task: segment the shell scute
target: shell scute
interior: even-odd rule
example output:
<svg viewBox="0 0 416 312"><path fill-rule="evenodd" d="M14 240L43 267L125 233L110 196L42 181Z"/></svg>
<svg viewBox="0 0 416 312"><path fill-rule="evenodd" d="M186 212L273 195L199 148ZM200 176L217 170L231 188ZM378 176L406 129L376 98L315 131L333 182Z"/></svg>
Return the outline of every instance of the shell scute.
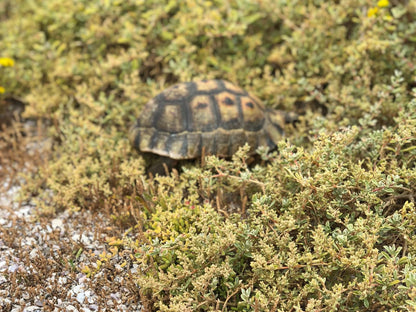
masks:
<svg viewBox="0 0 416 312"><path fill-rule="evenodd" d="M190 104L189 109L191 120L188 127L189 131L201 131L205 132L214 130L218 127L218 123L217 114L216 115L213 101L210 96L206 95L197 95L191 100Z"/></svg>
<svg viewBox="0 0 416 312"><path fill-rule="evenodd" d="M263 128L265 121L264 108L259 102L255 101L249 96L244 96L240 98L243 115L244 125L241 126L246 130L251 131L258 131Z"/></svg>
<svg viewBox="0 0 416 312"><path fill-rule="evenodd" d="M218 81L216 80L203 80L196 83L196 88L198 92L201 91L210 92L208 91L213 91L218 89Z"/></svg>
<svg viewBox="0 0 416 312"><path fill-rule="evenodd" d="M240 94L245 94L248 93L241 88L227 81L222 81L226 89L234 92Z"/></svg>
<svg viewBox="0 0 416 312"><path fill-rule="evenodd" d="M161 105L159 114L156 117L154 123L156 129L161 132L172 133L178 133L182 132L186 130L186 124L183 119L183 113L180 108L179 110L177 105Z"/></svg>
<svg viewBox="0 0 416 312"><path fill-rule="evenodd" d="M179 100L189 95L189 85L187 84L176 84L165 90L160 94L163 98L165 100L171 101L175 100Z"/></svg>
<svg viewBox="0 0 416 312"><path fill-rule="evenodd" d="M241 128L242 124L242 114L239 103L236 96L228 92L222 92L215 95L215 101L217 104L219 112L219 116L221 121L220 126L225 129L237 129Z"/></svg>

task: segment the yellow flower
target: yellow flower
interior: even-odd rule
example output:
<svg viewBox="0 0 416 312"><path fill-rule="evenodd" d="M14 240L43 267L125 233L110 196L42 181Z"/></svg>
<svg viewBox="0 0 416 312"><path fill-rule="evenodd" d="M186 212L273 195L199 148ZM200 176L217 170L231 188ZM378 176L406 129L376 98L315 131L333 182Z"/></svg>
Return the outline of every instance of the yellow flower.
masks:
<svg viewBox="0 0 416 312"><path fill-rule="evenodd" d="M368 11L367 16L369 17L373 17L377 14L378 10L378 7L373 7L375 8L370 8Z"/></svg>
<svg viewBox="0 0 416 312"><path fill-rule="evenodd" d="M5 91L4 87L0 86L0 94L6 93L5 92Z"/></svg>
<svg viewBox="0 0 416 312"><path fill-rule="evenodd" d="M14 66L14 60L10 58L6 57L0 57L0 66L5 67L9 67Z"/></svg>
<svg viewBox="0 0 416 312"><path fill-rule="evenodd" d="M389 5L389 1L387 0L379 0L377 4L377 6L381 8L383 7L387 7Z"/></svg>

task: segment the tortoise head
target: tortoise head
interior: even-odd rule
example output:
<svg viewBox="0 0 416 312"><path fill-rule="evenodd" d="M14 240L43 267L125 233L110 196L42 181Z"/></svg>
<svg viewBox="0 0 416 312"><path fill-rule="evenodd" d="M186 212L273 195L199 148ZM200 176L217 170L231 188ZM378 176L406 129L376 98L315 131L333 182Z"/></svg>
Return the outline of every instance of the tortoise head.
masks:
<svg viewBox="0 0 416 312"><path fill-rule="evenodd" d="M275 143L276 143L281 139L284 134L284 128L286 124L291 124L295 125L299 121L297 113L283 111L281 110L268 109L266 112L266 131L268 134L270 139Z"/></svg>

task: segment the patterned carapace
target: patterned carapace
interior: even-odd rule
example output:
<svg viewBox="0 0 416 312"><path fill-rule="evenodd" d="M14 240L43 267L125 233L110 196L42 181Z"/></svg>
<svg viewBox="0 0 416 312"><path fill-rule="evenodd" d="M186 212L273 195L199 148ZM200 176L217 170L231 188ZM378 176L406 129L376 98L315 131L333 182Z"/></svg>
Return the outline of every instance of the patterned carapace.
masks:
<svg viewBox="0 0 416 312"><path fill-rule="evenodd" d="M256 97L229 82L221 80L203 80L205 81L179 83L163 91L146 104L140 116L130 131L130 139L134 147L143 152L148 152L175 159L191 159L200 157L202 154L226 157L232 156L238 149L246 143L250 145L250 153L254 153L258 146L268 146L273 149L283 134L284 124L296 121L296 114L272 109L266 109Z"/></svg>

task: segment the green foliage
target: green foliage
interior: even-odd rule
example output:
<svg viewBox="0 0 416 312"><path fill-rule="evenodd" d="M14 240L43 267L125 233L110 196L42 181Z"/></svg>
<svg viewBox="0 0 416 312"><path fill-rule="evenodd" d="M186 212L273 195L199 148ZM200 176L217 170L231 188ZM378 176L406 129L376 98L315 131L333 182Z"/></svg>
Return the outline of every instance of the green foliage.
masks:
<svg viewBox="0 0 416 312"><path fill-rule="evenodd" d="M396 121L399 126L372 133L371 148L379 151L357 162L357 156L362 154L365 129L361 130L357 127L317 138L309 151L283 142L279 146L280 154L269 154L270 162L266 167L256 166L251 170L244 165L244 149L231 161L209 158L205 167L188 169L180 177L159 179L161 189L171 187L174 193L161 192L162 196L155 199L153 216L157 218L157 222L148 224L147 239L131 243L144 274L136 277L143 296L147 296L157 308L165 311L225 309L229 310L284 311L293 309L305 311L322 310L375 310L378 306L389 310L413 304L414 296L413 280L416 269L414 230L416 225L414 198L416 185L415 156L414 142L416 138L416 99L405 105ZM225 212L236 202L243 202L246 195L250 200L245 220L239 213L229 215ZM219 189L239 190L229 202L218 206ZM179 194L192 189L197 185L201 204ZM187 227L178 227L182 223Z"/></svg>
<svg viewBox="0 0 416 312"><path fill-rule="evenodd" d="M24 117L42 121L53 144L37 172L25 174L24 196L35 200L42 212L53 212L57 209L110 209L121 225L134 220L137 225L118 245L134 250L140 269L136 277L146 309L169 311L289 311L336 311L413 310L416 300L415 226L416 144L415 54L416 8L414 1L356 0L335 1L237 0L233 1L87 0L6 0L0 3L0 39L2 54L15 60L14 67L1 72L0 85L7 85L7 92L27 102ZM287 131L287 141L279 143L279 152L259 150L264 163L251 165L244 148L230 160L208 157L203 165L193 164L170 176L150 179L144 175L144 160L128 145L127 132L144 103L172 83L203 78L227 79L253 92L268 105L304 113L301 124ZM316 107L328 113L324 117Z"/></svg>

